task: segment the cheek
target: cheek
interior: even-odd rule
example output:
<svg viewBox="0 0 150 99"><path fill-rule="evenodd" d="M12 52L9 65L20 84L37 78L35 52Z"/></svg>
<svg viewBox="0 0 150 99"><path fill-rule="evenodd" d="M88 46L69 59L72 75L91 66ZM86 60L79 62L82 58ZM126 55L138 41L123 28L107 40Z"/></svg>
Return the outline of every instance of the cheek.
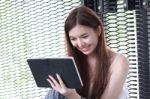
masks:
<svg viewBox="0 0 150 99"><path fill-rule="evenodd" d="M91 38L89 38L83 41L87 44L89 44L94 43L92 42L96 40L94 39L90 37Z"/></svg>
<svg viewBox="0 0 150 99"><path fill-rule="evenodd" d="M77 45L75 42L71 41L72 46L74 47L78 46Z"/></svg>
<svg viewBox="0 0 150 99"><path fill-rule="evenodd" d="M98 40L100 39L97 39L99 38L95 39L94 43L96 47L98 44Z"/></svg>
<svg viewBox="0 0 150 99"><path fill-rule="evenodd" d="M91 38L87 41L88 43L94 45L95 47L98 43L98 38L94 37L96 38Z"/></svg>

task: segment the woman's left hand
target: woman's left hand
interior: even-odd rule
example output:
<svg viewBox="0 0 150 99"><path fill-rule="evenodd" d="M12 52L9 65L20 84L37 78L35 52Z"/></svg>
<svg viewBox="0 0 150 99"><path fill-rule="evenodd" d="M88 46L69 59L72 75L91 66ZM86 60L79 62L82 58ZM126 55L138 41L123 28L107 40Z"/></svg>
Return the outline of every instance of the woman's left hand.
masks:
<svg viewBox="0 0 150 99"><path fill-rule="evenodd" d="M46 80L49 82L53 89L57 91L61 94L65 96L69 99L80 99L80 97L78 93L77 93L75 89L71 89L66 87L66 86L59 75L60 74L56 74L56 76L58 80L58 82L54 79L55 78L50 75L49 74L49 78Z"/></svg>

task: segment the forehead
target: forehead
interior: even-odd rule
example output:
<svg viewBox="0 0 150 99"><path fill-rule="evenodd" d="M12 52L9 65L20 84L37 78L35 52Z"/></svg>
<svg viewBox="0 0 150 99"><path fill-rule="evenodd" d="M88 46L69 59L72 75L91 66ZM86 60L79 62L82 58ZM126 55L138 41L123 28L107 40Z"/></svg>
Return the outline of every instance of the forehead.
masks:
<svg viewBox="0 0 150 99"><path fill-rule="evenodd" d="M93 33L95 31L93 29L87 26L81 25L77 25L69 31L69 36L78 36L82 35L86 33Z"/></svg>

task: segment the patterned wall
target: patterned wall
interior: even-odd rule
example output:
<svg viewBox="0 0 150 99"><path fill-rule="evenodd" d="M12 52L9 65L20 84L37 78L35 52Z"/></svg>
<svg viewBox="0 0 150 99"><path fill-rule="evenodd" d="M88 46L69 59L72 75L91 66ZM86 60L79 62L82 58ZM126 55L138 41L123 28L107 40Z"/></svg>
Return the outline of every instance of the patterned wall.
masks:
<svg viewBox="0 0 150 99"><path fill-rule="evenodd" d="M37 88L26 61L29 58L42 57L59 56L63 56L65 55L64 50L64 33L63 29L64 21L68 13L74 7L80 4L80 0L0 0L0 99L43 99L48 89L41 88Z"/></svg>
<svg viewBox="0 0 150 99"><path fill-rule="evenodd" d="M137 37L137 43L138 43L137 47L138 51L138 59L139 75L139 91L140 99L149 99L150 97L149 92L150 94L150 88L149 83L150 85L149 79L150 75L149 74L150 63L149 65L149 47L148 43L149 43L148 39L148 35L149 31L148 32L149 23L148 19L149 15L148 14L149 10L142 9L138 9L137 11L136 9L136 21Z"/></svg>
<svg viewBox="0 0 150 99"><path fill-rule="evenodd" d="M139 99L139 92L138 67L137 42L136 19L135 15L135 10L131 11L126 11L124 8L124 2L123 0L119 0L115 3L111 3L115 6L110 5L108 1L106 0L104 0L104 4L103 10L104 14L103 15L103 19L105 27L106 32L107 42L108 46L112 48L114 50L127 56L129 60L129 71L126 83L127 86L129 91L129 98L132 99Z"/></svg>

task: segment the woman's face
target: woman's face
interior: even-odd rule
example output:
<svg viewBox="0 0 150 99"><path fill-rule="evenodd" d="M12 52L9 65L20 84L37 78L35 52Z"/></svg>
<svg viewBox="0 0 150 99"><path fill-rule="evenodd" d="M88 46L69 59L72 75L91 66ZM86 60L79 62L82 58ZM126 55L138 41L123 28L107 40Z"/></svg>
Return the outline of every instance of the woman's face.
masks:
<svg viewBox="0 0 150 99"><path fill-rule="evenodd" d="M99 34L97 30L97 32L93 29L89 27L81 25L76 25L74 28L69 31L69 34L70 40L73 46L75 47L84 54L86 55L90 55L94 53L95 49L97 46L98 42L98 38Z"/></svg>

